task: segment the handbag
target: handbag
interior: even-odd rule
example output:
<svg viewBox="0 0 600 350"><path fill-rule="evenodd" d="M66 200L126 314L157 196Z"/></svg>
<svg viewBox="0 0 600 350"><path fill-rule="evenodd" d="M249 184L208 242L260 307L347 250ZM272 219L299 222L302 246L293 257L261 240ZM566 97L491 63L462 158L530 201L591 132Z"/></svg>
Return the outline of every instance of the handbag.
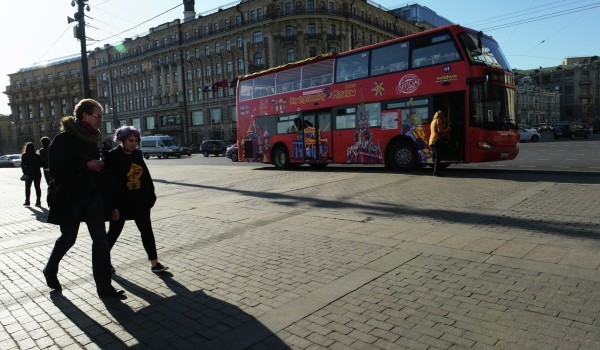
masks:
<svg viewBox="0 0 600 350"><path fill-rule="evenodd" d="M23 174L20 179L22 181L28 181L29 179L29 175L25 174Z"/></svg>

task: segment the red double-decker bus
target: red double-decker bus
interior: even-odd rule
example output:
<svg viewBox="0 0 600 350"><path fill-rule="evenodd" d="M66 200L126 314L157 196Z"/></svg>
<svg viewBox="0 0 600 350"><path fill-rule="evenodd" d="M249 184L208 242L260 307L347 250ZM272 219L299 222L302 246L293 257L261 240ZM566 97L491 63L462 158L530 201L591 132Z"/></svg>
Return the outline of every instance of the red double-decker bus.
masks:
<svg viewBox="0 0 600 350"><path fill-rule="evenodd" d="M496 41L480 32L455 25L435 29L338 54L327 54L241 77L237 86L237 128L240 161L271 163L283 169L302 164L321 166L331 163L346 164L383 164L392 170L409 170L432 164L432 153L428 141L432 117L436 110L442 110L451 118L451 146L446 158L448 163L474 163L515 159L518 152L519 137L516 126L514 76Z"/></svg>

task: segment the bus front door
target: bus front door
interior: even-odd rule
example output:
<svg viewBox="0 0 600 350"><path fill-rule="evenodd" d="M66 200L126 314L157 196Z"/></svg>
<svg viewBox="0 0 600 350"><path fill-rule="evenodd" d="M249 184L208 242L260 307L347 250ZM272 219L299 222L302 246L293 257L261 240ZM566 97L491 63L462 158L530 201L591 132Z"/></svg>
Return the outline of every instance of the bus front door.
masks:
<svg viewBox="0 0 600 350"><path fill-rule="evenodd" d="M303 128L304 158L306 162L315 161L324 161L331 160L331 153L330 149L331 137L331 117L329 112L317 112L303 115Z"/></svg>

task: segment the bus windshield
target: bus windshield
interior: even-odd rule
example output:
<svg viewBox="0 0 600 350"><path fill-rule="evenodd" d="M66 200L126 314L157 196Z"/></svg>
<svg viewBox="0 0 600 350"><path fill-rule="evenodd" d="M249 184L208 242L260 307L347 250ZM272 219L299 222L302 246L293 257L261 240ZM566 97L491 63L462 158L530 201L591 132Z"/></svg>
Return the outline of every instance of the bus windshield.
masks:
<svg viewBox="0 0 600 350"><path fill-rule="evenodd" d="M488 130L517 130L516 122L515 99L516 95L515 90L500 85L485 83L475 84L471 85L471 117L470 115L471 126L478 126Z"/></svg>
<svg viewBox="0 0 600 350"><path fill-rule="evenodd" d="M477 34L471 33L462 33L460 36L461 41L472 63L481 64L504 69L502 70L510 71L511 69L497 42Z"/></svg>

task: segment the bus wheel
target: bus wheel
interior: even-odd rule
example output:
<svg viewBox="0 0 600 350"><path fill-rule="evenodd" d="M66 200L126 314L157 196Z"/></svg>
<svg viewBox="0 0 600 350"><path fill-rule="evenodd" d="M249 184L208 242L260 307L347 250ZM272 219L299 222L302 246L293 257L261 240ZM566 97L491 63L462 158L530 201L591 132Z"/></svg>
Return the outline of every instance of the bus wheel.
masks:
<svg viewBox="0 0 600 350"><path fill-rule="evenodd" d="M143 155L145 159L149 159L150 157L148 153L147 152L143 154Z"/></svg>
<svg viewBox="0 0 600 350"><path fill-rule="evenodd" d="M290 158L288 153L285 147L281 146L277 146L273 151L273 155L272 157L274 165L278 169L286 169L290 168Z"/></svg>
<svg viewBox="0 0 600 350"><path fill-rule="evenodd" d="M413 146L405 142L398 142L393 145L388 155L387 163L389 168L393 170L400 171L407 171L414 170L416 166L417 160L417 156Z"/></svg>
<svg viewBox="0 0 600 350"><path fill-rule="evenodd" d="M165 152L164 151L162 155L166 160L168 158L168 154Z"/></svg>

